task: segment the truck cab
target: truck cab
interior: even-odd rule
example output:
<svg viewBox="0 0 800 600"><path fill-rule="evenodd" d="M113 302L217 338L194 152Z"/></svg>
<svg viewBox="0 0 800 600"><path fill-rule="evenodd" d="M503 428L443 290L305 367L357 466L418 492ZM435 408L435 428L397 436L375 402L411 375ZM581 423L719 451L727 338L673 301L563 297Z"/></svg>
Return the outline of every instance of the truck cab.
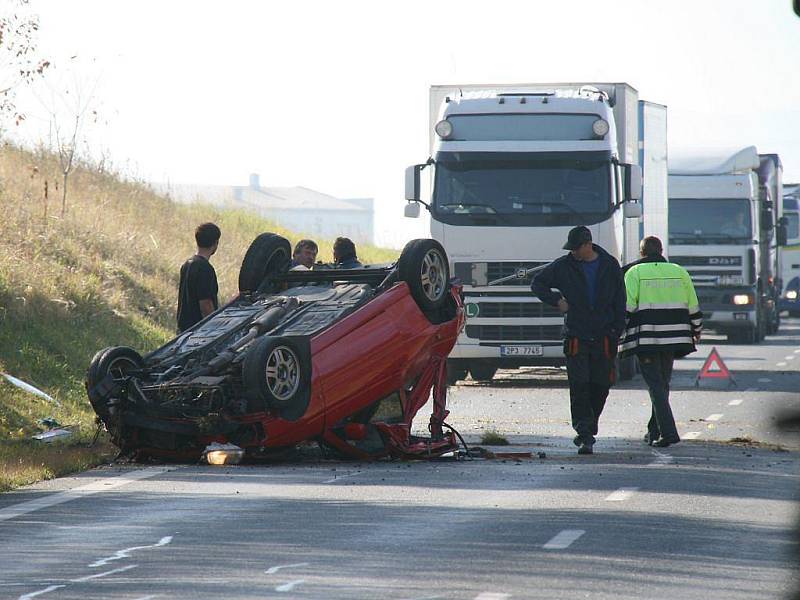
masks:
<svg viewBox="0 0 800 600"><path fill-rule="evenodd" d="M679 156L669 159L669 236L671 249L670 260L685 267L691 275L704 315L704 326L740 343L757 343L766 335L777 331L779 324L777 305L779 278L779 243L775 233L782 226L774 199L779 188L780 172L770 155L759 155L754 145L732 153Z"/></svg>
<svg viewBox="0 0 800 600"><path fill-rule="evenodd" d="M595 241L624 264L637 258L642 210L641 203L642 177L639 162L639 105L636 90L626 84L528 84L515 86L435 86L431 89L430 158L427 163L408 167L406 181L407 216L418 216L420 202L430 211L431 237L441 242L450 256L452 273L462 281L467 315L467 324L448 360L457 380L469 371L476 380L490 380L498 367L511 368L527 365L560 365L564 363L561 339L563 319L556 308L542 303L529 292L534 271L560 256L569 229L577 225L588 225ZM430 172L427 194L422 194L422 170ZM666 215L666 193L660 214Z"/></svg>

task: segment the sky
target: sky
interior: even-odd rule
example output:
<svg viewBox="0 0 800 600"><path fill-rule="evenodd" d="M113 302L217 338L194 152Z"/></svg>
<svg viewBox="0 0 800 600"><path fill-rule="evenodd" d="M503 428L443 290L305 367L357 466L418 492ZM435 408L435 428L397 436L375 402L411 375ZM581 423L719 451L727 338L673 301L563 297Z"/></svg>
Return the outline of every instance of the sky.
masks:
<svg viewBox="0 0 800 600"><path fill-rule="evenodd" d="M668 105L670 151L756 145L760 152L778 152L783 158L786 181L800 181L800 21L788 0L557 1L449 2L407 0L311 2L140 0L29 0L41 19L39 49L56 64L50 90L68 75L77 80L98 109L99 118L86 132L88 147L134 175L158 182L246 185L249 173L260 173L262 186L304 186L340 197L374 197L376 204L376 242L396 247L412 237L426 236L426 220L403 219L403 169L428 157L428 88L431 84L584 81L626 81L639 90L640 98ZM47 134L43 91L22 98L30 118L13 134L33 143Z"/></svg>

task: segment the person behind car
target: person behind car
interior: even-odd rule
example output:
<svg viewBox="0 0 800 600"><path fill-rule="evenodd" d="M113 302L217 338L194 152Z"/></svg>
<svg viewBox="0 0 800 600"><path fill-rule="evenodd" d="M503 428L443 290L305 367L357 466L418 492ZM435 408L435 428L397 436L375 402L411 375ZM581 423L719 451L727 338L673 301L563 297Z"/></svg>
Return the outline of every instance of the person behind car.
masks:
<svg viewBox="0 0 800 600"><path fill-rule="evenodd" d="M344 237L339 237L335 240L333 248L334 267L338 269L352 269L361 267L362 263L358 259L356 253L356 248L354 242L348 238Z"/></svg>
<svg viewBox="0 0 800 600"><path fill-rule="evenodd" d="M626 333L621 345L621 356L635 355L648 388L652 407L645 440L650 446L663 447L678 443L680 439L669 402L670 384L674 360L694 352L701 335L703 317L690 276L682 266L668 262L663 256L663 243L656 236L648 236L642 240L640 247L642 259L629 269L625 276L627 295L627 324Z"/></svg>
<svg viewBox="0 0 800 600"><path fill-rule="evenodd" d="M579 447L578 454L592 454L598 427L598 422L611 387L616 379L615 362L618 340L625 326L625 287L619 262L601 247L592 243L591 231L587 227L579 226L570 230L567 241L563 247L568 253L552 262L534 277L531 287L533 292L542 302L557 307L564 316L564 349L569 386L572 425L577 434L573 441Z"/></svg>
<svg viewBox="0 0 800 600"><path fill-rule="evenodd" d="M307 269L311 269L315 262L318 251L318 245L313 240L307 239L301 239L294 247L292 259L290 268L294 269L301 266Z"/></svg>
<svg viewBox="0 0 800 600"><path fill-rule="evenodd" d="M215 271L209 260L212 255L217 251L221 232L218 226L210 222L199 225L195 231L195 238L197 246L197 253L186 261L181 268L177 312L177 327L179 333L188 329L216 310L218 306L218 284Z"/></svg>

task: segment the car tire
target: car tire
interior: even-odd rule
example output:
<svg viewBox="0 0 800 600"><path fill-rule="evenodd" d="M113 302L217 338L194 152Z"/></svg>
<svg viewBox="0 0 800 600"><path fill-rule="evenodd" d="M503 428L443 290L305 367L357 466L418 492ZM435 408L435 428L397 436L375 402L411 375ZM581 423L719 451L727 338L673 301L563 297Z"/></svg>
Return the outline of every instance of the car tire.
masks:
<svg viewBox="0 0 800 600"><path fill-rule="evenodd" d="M85 385L89 400L96 413L102 417L108 415L107 396L97 390L97 384L104 380L109 373L116 379L123 378L129 371L141 369L144 363L141 355L135 350L129 347L109 347L101 350L94 355L86 374Z"/></svg>
<svg viewBox="0 0 800 600"><path fill-rule="evenodd" d="M487 382L492 380L498 369L496 366L488 365L486 364L474 363L470 365L469 370L471 376L474 381Z"/></svg>
<svg viewBox="0 0 800 600"><path fill-rule="evenodd" d="M267 408L279 411L292 408L297 408L300 403L307 403L310 388L311 372L310 362L302 360L306 355L294 340L287 338L264 336L248 351L243 364L242 373L244 392L249 404L248 410L257 411Z"/></svg>
<svg viewBox="0 0 800 600"><path fill-rule="evenodd" d="M270 280L276 276L289 270L291 261L291 246L288 240L276 234L270 233L262 233L253 240L248 249L242 262L239 274L239 289L242 293L258 291L267 292L273 292L277 290Z"/></svg>
<svg viewBox="0 0 800 600"><path fill-rule="evenodd" d="M447 302L450 277L449 266L446 252L439 242L431 239L416 239L408 242L401 253L398 263L398 269L399 279L407 283L410 289L412 296L422 311L426 313L432 313L442 308Z"/></svg>

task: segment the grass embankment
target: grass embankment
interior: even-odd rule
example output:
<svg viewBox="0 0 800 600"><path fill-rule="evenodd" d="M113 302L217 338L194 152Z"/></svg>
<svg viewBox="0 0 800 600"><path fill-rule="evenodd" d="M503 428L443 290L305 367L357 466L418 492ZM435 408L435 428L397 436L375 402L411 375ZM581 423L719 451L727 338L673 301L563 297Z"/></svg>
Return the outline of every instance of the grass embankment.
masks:
<svg viewBox="0 0 800 600"><path fill-rule="evenodd" d="M0 207L3 225L0 240L0 370L39 387L59 401L60 407L19 389L0 378L0 490L88 467L111 455L113 449L103 442L93 449L85 448L94 433L94 415L84 395L83 375L95 351L110 345L130 345L145 354L172 338L179 267L194 251L193 229L200 221L215 221L223 231L220 247L212 261L218 273L221 301L235 295L240 261L253 237L265 231L279 232L292 242L306 236L286 231L253 214L198 205L179 205L155 194L144 184L124 180L98 168L82 167L71 174L65 215L61 217L58 164L53 156L6 146L0 149ZM28 438L41 430L36 421L51 416L64 425L75 425L78 433L68 441L46 445ZM390 262L399 252L359 245L359 257L368 263ZM320 239L320 260L330 260L331 242Z"/></svg>

